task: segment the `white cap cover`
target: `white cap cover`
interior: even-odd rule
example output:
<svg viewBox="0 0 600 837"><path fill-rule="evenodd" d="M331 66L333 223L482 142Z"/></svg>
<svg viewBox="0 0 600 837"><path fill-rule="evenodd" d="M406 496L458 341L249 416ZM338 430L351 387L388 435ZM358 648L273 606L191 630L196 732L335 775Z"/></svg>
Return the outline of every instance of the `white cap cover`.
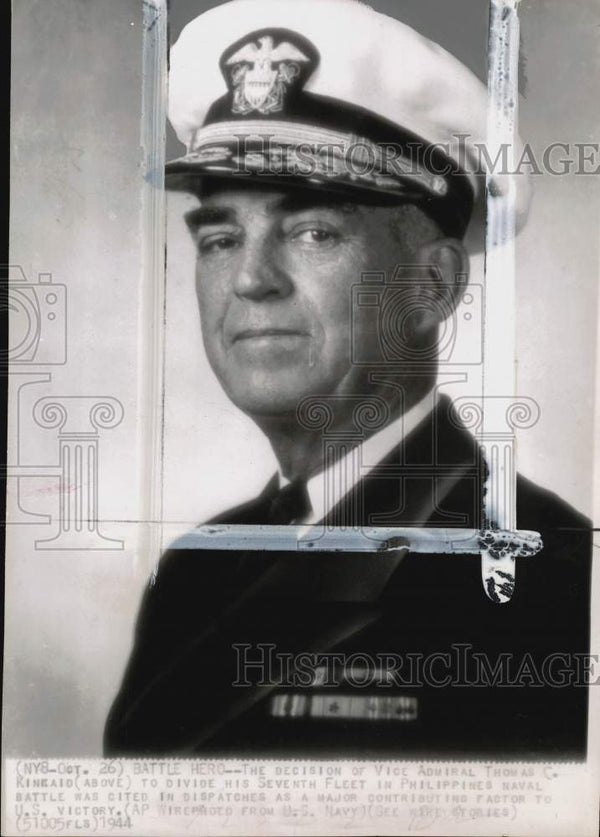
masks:
<svg viewBox="0 0 600 837"><path fill-rule="evenodd" d="M186 26L170 54L169 119L186 149L185 155L167 165L167 184L174 188L185 188L190 175L248 176L275 179L339 191L351 191L388 201L421 201L449 233L463 235L475 203L485 192L477 143L485 144L488 100L486 86L450 53L404 24L354 0L234 0L202 14ZM496 189L503 191L500 177Z"/></svg>

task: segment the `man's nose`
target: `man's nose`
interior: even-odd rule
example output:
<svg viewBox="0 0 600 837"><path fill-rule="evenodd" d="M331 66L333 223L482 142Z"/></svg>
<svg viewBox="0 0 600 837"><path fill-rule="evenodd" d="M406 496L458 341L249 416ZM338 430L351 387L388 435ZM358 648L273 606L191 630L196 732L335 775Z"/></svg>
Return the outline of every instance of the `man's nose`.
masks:
<svg viewBox="0 0 600 837"><path fill-rule="evenodd" d="M293 284L291 278L286 270L276 242L270 239L247 242L242 252L234 282L234 291L237 296L255 301L284 298L288 296L293 290Z"/></svg>

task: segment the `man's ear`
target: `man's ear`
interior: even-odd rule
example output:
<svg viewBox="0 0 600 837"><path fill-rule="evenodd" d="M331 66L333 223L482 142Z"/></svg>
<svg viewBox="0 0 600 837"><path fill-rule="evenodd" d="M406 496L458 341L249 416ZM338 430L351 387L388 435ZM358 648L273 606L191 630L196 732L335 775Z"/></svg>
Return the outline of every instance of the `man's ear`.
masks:
<svg viewBox="0 0 600 837"><path fill-rule="evenodd" d="M423 298L423 311L428 313L422 325L430 325L441 322L456 309L466 289L469 276L469 257L462 242L454 238L442 238L420 246L417 256L419 264L429 268L430 281L423 283L421 287Z"/></svg>

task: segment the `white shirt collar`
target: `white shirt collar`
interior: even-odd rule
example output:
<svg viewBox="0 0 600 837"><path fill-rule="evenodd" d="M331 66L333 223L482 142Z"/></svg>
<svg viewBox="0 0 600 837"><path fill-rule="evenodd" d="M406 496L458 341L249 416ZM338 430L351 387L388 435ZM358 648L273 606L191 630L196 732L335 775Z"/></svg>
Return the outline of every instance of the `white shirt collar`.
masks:
<svg viewBox="0 0 600 837"><path fill-rule="evenodd" d="M307 488L312 510L306 518L294 522L298 524L314 524L323 519L354 487L432 412L437 402L438 394L437 390L431 390L427 395L401 416L358 445L353 445L346 455L340 458L323 471L308 480ZM279 487L283 487L291 482L279 471Z"/></svg>

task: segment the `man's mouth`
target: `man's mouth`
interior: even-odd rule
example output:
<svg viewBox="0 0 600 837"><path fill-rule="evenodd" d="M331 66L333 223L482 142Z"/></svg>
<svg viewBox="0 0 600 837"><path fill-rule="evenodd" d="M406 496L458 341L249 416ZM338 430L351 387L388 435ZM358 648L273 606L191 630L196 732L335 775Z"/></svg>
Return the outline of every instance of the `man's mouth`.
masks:
<svg viewBox="0 0 600 837"><path fill-rule="evenodd" d="M300 329L280 328L272 328L253 328L245 329L235 334L232 343L243 341L266 339L290 338L307 337L308 333Z"/></svg>

